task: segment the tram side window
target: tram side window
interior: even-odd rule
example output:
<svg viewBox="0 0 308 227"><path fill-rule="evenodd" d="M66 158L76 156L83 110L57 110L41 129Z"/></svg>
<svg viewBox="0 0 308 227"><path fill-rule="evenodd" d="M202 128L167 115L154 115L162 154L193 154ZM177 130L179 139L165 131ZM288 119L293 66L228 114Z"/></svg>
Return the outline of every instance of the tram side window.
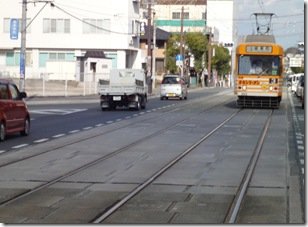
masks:
<svg viewBox="0 0 308 227"><path fill-rule="evenodd" d="M279 75L279 57L273 56L241 56L239 60L239 74L254 75Z"/></svg>

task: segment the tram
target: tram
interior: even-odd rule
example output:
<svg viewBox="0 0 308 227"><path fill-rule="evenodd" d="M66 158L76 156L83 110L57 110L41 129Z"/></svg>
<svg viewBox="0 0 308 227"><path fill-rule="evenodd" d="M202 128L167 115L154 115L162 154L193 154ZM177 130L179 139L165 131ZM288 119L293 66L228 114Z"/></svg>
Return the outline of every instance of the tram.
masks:
<svg viewBox="0 0 308 227"><path fill-rule="evenodd" d="M237 97L237 105L240 107L265 108L279 108L280 103L282 96L283 74L283 48L279 45L275 43L275 37L272 35L261 35L250 35L246 36L245 42L239 44L236 49L235 64L235 70L234 77L235 81L234 92Z"/></svg>

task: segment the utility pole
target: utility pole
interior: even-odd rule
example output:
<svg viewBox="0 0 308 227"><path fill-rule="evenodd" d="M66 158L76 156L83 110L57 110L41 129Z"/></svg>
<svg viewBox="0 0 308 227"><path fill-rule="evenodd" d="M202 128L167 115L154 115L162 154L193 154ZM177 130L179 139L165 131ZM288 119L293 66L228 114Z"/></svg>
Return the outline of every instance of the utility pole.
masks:
<svg viewBox="0 0 308 227"><path fill-rule="evenodd" d="M209 86L209 83L208 82L210 78L208 72L208 70L206 66L207 59L206 54L207 46L205 47L204 56L204 64L202 64L203 72L201 73L207 74L207 78L205 78L205 86ZM204 14L205 26L205 35L207 38L207 9L208 5L207 4L207 0L205 0L205 10Z"/></svg>
<svg viewBox="0 0 308 227"><path fill-rule="evenodd" d="M153 74L152 79L153 77L152 84L152 89L156 88L155 87L156 79L156 63L155 65L156 61L155 53L156 43L156 33L155 16L155 12L153 12L153 40L152 57L152 76Z"/></svg>
<svg viewBox="0 0 308 227"><path fill-rule="evenodd" d="M151 95L152 91L152 82L151 59L151 13L152 15L151 8L151 0L148 0L148 6L147 4L148 9L147 32L147 43L148 47L147 52L147 75L148 87L148 91Z"/></svg>
<svg viewBox="0 0 308 227"><path fill-rule="evenodd" d="M181 76L183 79L184 69L184 59L185 61L184 53L185 55L184 50L184 37L183 30L184 24L183 26L184 22L184 6L182 6L181 13L181 22L180 39L180 54L182 58L182 64L181 66L183 67L180 67L181 71Z"/></svg>
<svg viewBox="0 0 308 227"><path fill-rule="evenodd" d="M26 32L27 8L27 0L23 0L22 3L22 13L21 32L21 39L20 58L20 75L19 88L21 91L25 91L25 73L26 47Z"/></svg>
<svg viewBox="0 0 308 227"><path fill-rule="evenodd" d="M212 35L211 29L209 26L208 29L209 27L208 32L209 32L208 35L209 39L208 37L208 78L212 80L210 81L214 81L211 79L211 66L212 50L211 45L212 39L211 41ZM215 87L215 84L214 85Z"/></svg>

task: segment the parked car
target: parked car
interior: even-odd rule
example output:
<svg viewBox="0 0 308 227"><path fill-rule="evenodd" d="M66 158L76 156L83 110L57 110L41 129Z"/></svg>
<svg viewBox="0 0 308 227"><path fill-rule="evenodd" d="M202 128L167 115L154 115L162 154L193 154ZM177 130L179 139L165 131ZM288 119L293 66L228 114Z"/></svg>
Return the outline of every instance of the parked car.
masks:
<svg viewBox="0 0 308 227"><path fill-rule="evenodd" d="M187 84L184 79L177 75L165 75L162 81L160 89L160 96L161 100L166 99L172 98L187 99L188 93Z"/></svg>
<svg viewBox="0 0 308 227"><path fill-rule="evenodd" d="M304 85L304 74L300 76L297 84L295 93L297 97L298 97L302 98L302 94Z"/></svg>
<svg viewBox="0 0 308 227"><path fill-rule="evenodd" d="M305 97L305 89L303 85L302 96L301 100L302 104L302 109L304 109Z"/></svg>
<svg viewBox="0 0 308 227"><path fill-rule="evenodd" d="M294 93L296 93L297 84L298 84L300 77L304 75L303 73L298 73L300 74L295 74L292 76L292 80L291 91Z"/></svg>
<svg viewBox="0 0 308 227"><path fill-rule="evenodd" d="M0 79L0 142L6 139L6 135L18 133L18 132L22 135L27 136L30 131L30 115L26 104L23 99L27 97L26 92L20 92L15 84L9 80Z"/></svg>

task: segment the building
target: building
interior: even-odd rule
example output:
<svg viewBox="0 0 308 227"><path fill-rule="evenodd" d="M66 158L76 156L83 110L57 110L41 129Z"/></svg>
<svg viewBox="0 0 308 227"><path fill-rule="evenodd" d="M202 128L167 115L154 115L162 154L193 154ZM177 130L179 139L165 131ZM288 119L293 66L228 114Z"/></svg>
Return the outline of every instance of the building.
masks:
<svg viewBox="0 0 308 227"><path fill-rule="evenodd" d="M155 45L154 57L155 61L155 73L156 79L161 80L162 80L162 75L166 72L165 68L166 64L166 61L165 54L167 46L167 42L171 34L171 33L165 31L159 28L156 28L155 37L156 40ZM142 66L146 71L146 63L148 47L147 43L148 31L147 26L145 26L145 33L141 35L140 39L141 57L143 59ZM153 58L153 47L154 49L153 42L153 26L150 27L151 46L151 58ZM153 65L151 65L152 71L153 69ZM153 64L153 60L152 63L150 64Z"/></svg>
<svg viewBox="0 0 308 227"><path fill-rule="evenodd" d="M6 7L0 7L0 20L2 25L0 31L0 77L19 77L19 71L21 39L21 32L13 34L17 30L21 31L22 11L22 1L27 2L26 7L27 28L26 31L26 49L25 72L26 78L41 78L46 76L51 79L87 80L86 74L83 77L78 70L86 67L80 67L81 62L87 51L103 51L107 64L102 63L102 67L123 68L141 68L141 55L139 39L140 33L140 20L139 1L135 0L131 0L121 1L120 5L111 0L89 0L85 1L77 0L63 0L51 3L51 1L24 1L12 0L13 1L0 0L0 5ZM93 68L89 74L93 74ZM92 62L84 61L90 64ZM92 80L92 76L88 80Z"/></svg>
<svg viewBox="0 0 308 227"><path fill-rule="evenodd" d="M57 80L96 81L112 68L142 68L147 61L143 48L148 48L140 42L140 33L143 22L148 21L141 15L145 12L140 9L142 1L136 0L122 0L120 5L111 0L90 0L84 1L78 0L45 1L13 0L9 1L0 0L0 4L6 7L0 7L0 20L3 25L0 29L0 77L7 77L18 78L20 74L20 59L21 33L16 31L21 31L23 2L26 2L27 14L25 74L25 78L43 78L51 80ZM159 55L156 61L157 68L159 74L164 68L163 62L164 54L163 44L167 40L160 40L163 31L180 32L180 18L182 7L184 12L184 32L190 32L197 31L206 32L206 27L211 27L214 34L213 42L226 43L232 42L233 0L156 0L152 6L155 13L155 24L158 28L157 42ZM92 57L85 59L86 51L100 51L100 57L96 59Z"/></svg>
<svg viewBox="0 0 308 227"><path fill-rule="evenodd" d="M181 31L181 14L183 11L183 32L196 32L209 33L209 28L214 35L212 41L218 43L233 43L233 0L156 0L153 6L155 13L155 22L158 27L166 31L178 33Z"/></svg>

